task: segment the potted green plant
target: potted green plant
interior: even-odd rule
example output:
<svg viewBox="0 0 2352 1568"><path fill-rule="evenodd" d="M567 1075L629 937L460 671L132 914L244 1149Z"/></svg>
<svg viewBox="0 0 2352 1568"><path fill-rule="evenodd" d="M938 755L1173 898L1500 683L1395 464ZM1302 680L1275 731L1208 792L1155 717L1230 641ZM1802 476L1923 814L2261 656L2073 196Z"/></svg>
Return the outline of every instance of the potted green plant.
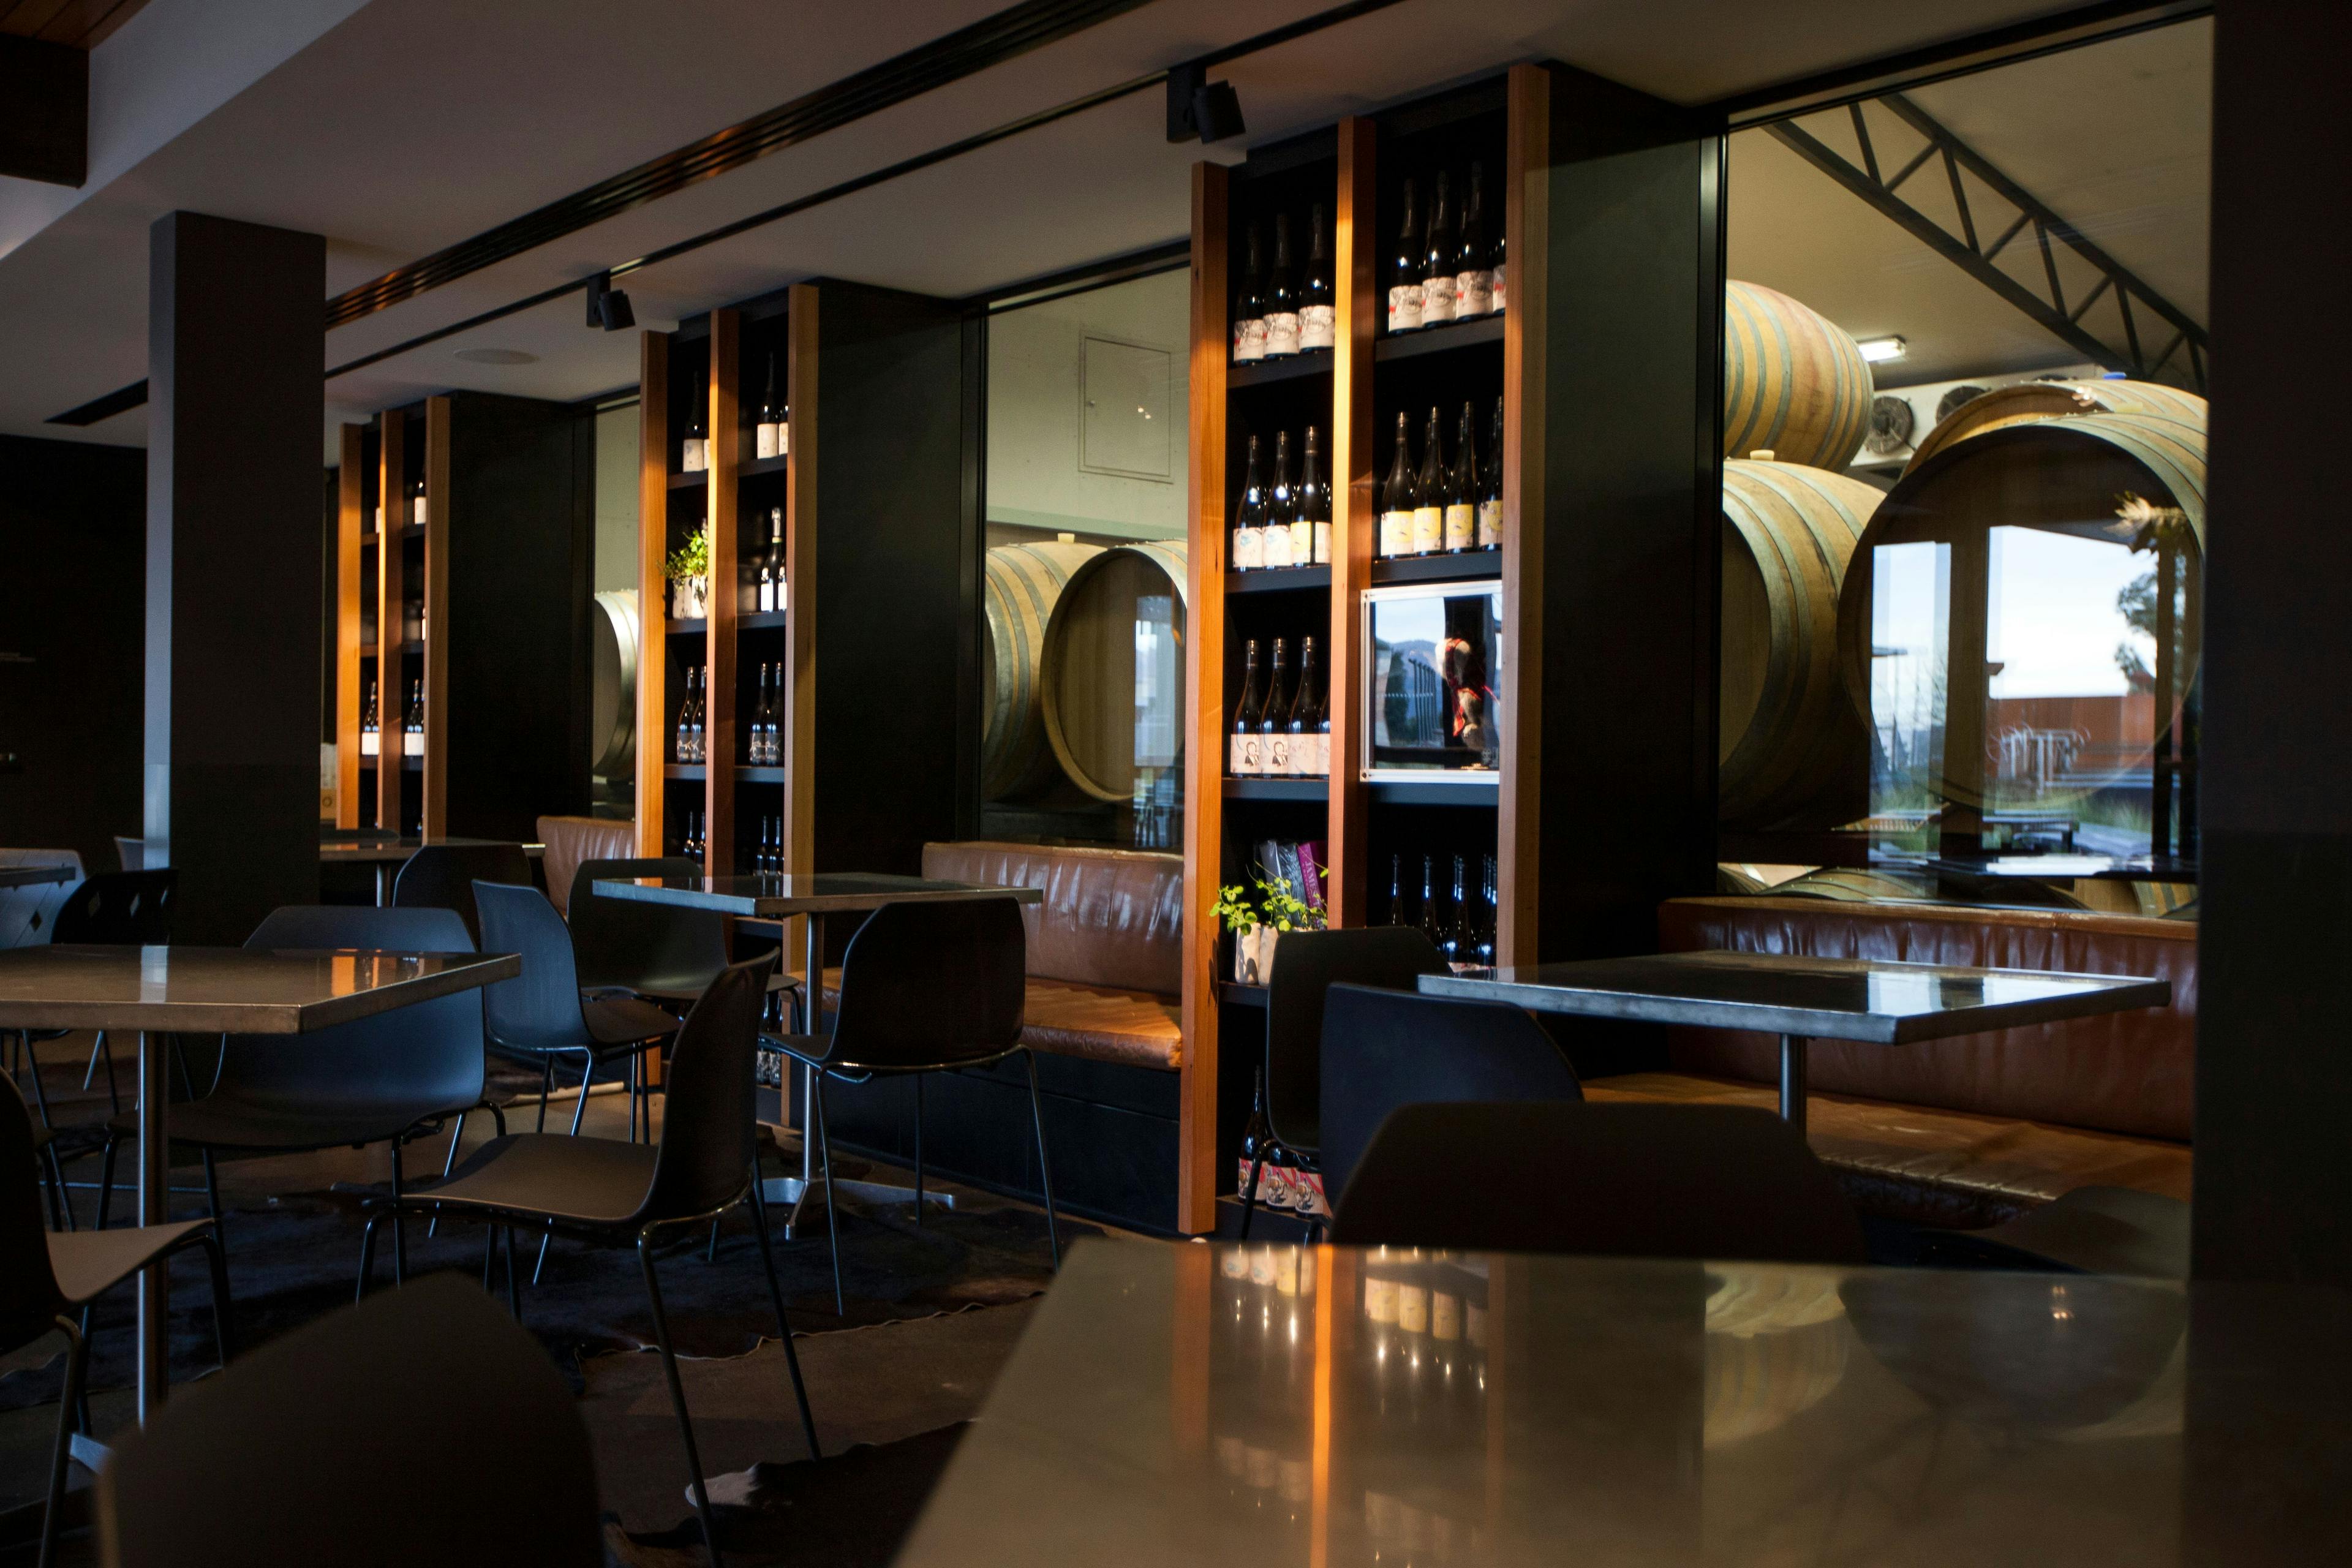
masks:
<svg viewBox="0 0 2352 1568"><path fill-rule="evenodd" d="M672 618L677 619L699 619L707 616L710 558L710 528L707 521L680 548L670 554L667 563L667 574L672 591Z"/></svg>
<svg viewBox="0 0 2352 1568"><path fill-rule="evenodd" d="M1234 936L1234 981L1245 984L1265 984L1270 974L1276 942L1283 931L1323 929L1325 912L1299 900L1287 879L1267 879L1262 871L1252 868L1252 888L1232 885L1221 887L1220 897L1212 912Z"/></svg>

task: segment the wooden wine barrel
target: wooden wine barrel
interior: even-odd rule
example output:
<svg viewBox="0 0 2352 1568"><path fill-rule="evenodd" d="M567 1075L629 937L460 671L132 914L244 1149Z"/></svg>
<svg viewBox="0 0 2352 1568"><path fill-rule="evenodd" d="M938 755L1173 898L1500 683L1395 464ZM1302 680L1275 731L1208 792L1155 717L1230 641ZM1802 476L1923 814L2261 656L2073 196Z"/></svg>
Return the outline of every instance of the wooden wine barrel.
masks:
<svg viewBox="0 0 2352 1568"><path fill-rule="evenodd" d="M1038 676L1046 632L1054 609L1073 574L1102 551L1099 546L1054 542L995 546L985 552L984 606L988 634L982 647L982 689L987 698L982 741L982 799L991 801L1023 797L1043 788L1058 774L1045 731Z"/></svg>
<svg viewBox="0 0 2352 1568"><path fill-rule="evenodd" d="M636 592L633 589L595 593L596 615L591 619L593 639L591 739L596 752L591 773L612 779L628 776L634 764L635 743L635 689L640 633Z"/></svg>
<svg viewBox="0 0 2352 1568"><path fill-rule="evenodd" d="M1905 468L1913 470L1955 442L2021 423L2103 413L2155 415L2203 426L2207 419L2208 401L2197 394L2159 384L2122 380L2027 382L1996 389L1970 400L1937 424L1915 450Z"/></svg>
<svg viewBox="0 0 2352 1568"><path fill-rule="evenodd" d="M1775 897L1797 897L1857 903L1933 901L1937 894L1934 878L1856 868L1828 868L1811 873L1773 889Z"/></svg>
<svg viewBox="0 0 2352 1568"><path fill-rule="evenodd" d="M1722 622L1719 721L1719 816L1727 821L1763 827L1780 825L1809 811L1844 821L1866 811L1867 736L1838 673L1839 597L1853 552L1883 493L1864 482L1803 465L1731 458L1725 463L1722 510Z"/></svg>
<svg viewBox="0 0 2352 1568"><path fill-rule="evenodd" d="M1169 633L1158 647L1159 672L1152 681L1160 765L1172 766L1183 742L1183 648L1187 584L1185 542L1171 540L1106 549L1078 567L1067 582L1047 627L1040 672L1044 727L1054 755L1073 784L1097 800L1123 802L1132 798L1139 746L1138 621L1147 601L1162 601Z"/></svg>
<svg viewBox="0 0 2352 1568"><path fill-rule="evenodd" d="M1727 284L1724 384L1724 453L1743 459L1758 449L1770 449L1780 460L1841 471L1851 462L1867 433L1874 389L1871 370L1852 336L1805 305L1774 289L1734 280Z"/></svg>

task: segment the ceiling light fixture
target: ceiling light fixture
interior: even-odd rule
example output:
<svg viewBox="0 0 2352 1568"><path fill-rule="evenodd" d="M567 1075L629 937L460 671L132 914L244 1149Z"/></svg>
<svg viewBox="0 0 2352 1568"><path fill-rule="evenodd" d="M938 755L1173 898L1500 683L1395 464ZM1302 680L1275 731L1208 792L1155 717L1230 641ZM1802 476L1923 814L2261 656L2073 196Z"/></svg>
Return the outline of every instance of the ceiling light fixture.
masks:
<svg viewBox="0 0 2352 1568"><path fill-rule="evenodd" d="M1865 361L1873 363L1887 362L1904 357L1907 352L1907 344L1905 337L1893 334L1857 341L1857 347Z"/></svg>
<svg viewBox="0 0 2352 1568"><path fill-rule="evenodd" d="M1245 128L1235 89L1228 82L1209 83L1205 79L1206 65L1194 61L1171 68L1167 74L1167 140L1172 143L1197 138L1206 143L1241 136Z"/></svg>
<svg viewBox="0 0 2352 1568"><path fill-rule="evenodd" d="M586 324L608 331L620 331L635 326L634 314L626 293L612 288L610 271L597 274L589 280L586 297Z"/></svg>

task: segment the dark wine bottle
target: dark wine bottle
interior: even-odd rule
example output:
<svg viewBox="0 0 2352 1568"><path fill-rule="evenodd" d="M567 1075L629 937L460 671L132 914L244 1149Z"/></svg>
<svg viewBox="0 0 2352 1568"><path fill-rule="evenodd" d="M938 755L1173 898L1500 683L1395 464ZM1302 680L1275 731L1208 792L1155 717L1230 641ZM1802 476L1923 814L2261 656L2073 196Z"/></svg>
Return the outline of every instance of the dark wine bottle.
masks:
<svg viewBox="0 0 2352 1568"><path fill-rule="evenodd" d="M1470 166L1468 189L1462 216L1459 243L1456 251L1454 303L1456 319L1467 319L1490 313L1494 308L1492 266L1486 245L1482 184L1483 166L1475 161Z"/></svg>
<svg viewBox="0 0 2352 1568"><path fill-rule="evenodd" d="M1309 252L1299 298L1299 347L1302 352L1331 349L1335 342L1335 294L1325 232L1325 209L1319 203L1310 208Z"/></svg>
<svg viewBox="0 0 2352 1568"><path fill-rule="evenodd" d="M1293 527L1292 544L1294 563L1327 564L1330 558L1330 502L1328 489L1322 474L1319 429L1310 425L1305 432L1302 474L1297 491L1297 512ZM1304 554L1300 548L1302 539L1307 543Z"/></svg>
<svg viewBox="0 0 2352 1568"><path fill-rule="evenodd" d="M1245 645L1245 668L1241 695L1234 713L1230 742L1229 771L1233 776L1245 777L1259 774L1259 726L1263 711L1263 693L1260 684L1259 643L1250 638Z"/></svg>
<svg viewBox="0 0 2352 1568"><path fill-rule="evenodd" d="M360 729L359 752L362 758L380 755L380 728L377 685L372 679L365 685Z"/></svg>
<svg viewBox="0 0 2352 1568"><path fill-rule="evenodd" d="M1287 214L1278 214L1275 219L1275 252L1265 300L1265 358L1294 357L1300 350L1299 304L1294 286Z"/></svg>
<svg viewBox="0 0 2352 1568"><path fill-rule="evenodd" d="M1452 913L1444 952L1450 965L1456 970L1477 967L1475 956L1476 940L1472 907L1467 891L1465 857L1457 854L1454 858Z"/></svg>
<svg viewBox="0 0 2352 1568"><path fill-rule="evenodd" d="M1234 305L1233 326L1234 342L1233 359L1237 363L1259 361L1265 357L1266 342L1265 311L1261 289L1259 233L1255 223L1246 230L1244 245L1244 268Z"/></svg>
<svg viewBox="0 0 2352 1568"><path fill-rule="evenodd" d="M1457 432L1457 450L1448 486L1444 521L1444 547L1448 554L1467 552L1475 547L1475 513L1478 487L1478 476L1474 440L1474 410L1471 403L1464 404Z"/></svg>
<svg viewBox="0 0 2352 1568"><path fill-rule="evenodd" d="M1481 479L1476 512L1476 544L1479 549L1499 549L1502 542L1503 521L1503 479L1504 399L1496 397L1489 423L1487 448Z"/></svg>
<svg viewBox="0 0 2352 1568"><path fill-rule="evenodd" d="M1444 546L1444 517L1446 497L1440 412L1433 406L1426 426L1423 459L1414 489L1412 550L1415 554L1436 554Z"/></svg>
<svg viewBox="0 0 2352 1568"><path fill-rule="evenodd" d="M1265 498L1261 476L1257 436L1248 437L1243 486L1232 534L1230 566L1235 570L1254 570L1264 566L1264 531L1266 520Z"/></svg>
<svg viewBox="0 0 2352 1568"><path fill-rule="evenodd" d="M1268 568L1304 563L1294 558L1292 527L1296 518L1295 494L1290 482L1290 438L1287 430L1276 433L1272 485L1269 489L1267 515L1261 545L1262 563Z"/></svg>
<svg viewBox="0 0 2352 1568"><path fill-rule="evenodd" d="M1386 559L1412 553L1413 484L1409 458L1409 437L1408 415L1399 412L1391 466L1383 485L1380 517L1379 554Z"/></svg>
<svg viewBox="0 0 2352 1568"><path fill-rule="evenodd" d="M1403 215L1396 247L1389 263L1387 321L1391 334L1416 330L1423 324L1425 254L1421 243L1414 182L1408 178L1403 184L1402 201Z"/></svg>
<svg viewBox="0 0 2352 1568"><path fill-rule="evenodd" d="M1493 968L1496 963L1498 915L1498 870L1496 857L1488 856L1485 859L1483 910L1476 952L1476 962L1480 968Z"/></svg>
<svg viewBox="0 0 2352 1568"><path fill-rule="evenodd" d="M1328 742L1325 710L1326 694L1314 637L1302 639L1297 692L1288 719L1288 772L1295 776L1322 776L1328 774L1328 762L1322 748Z"/></svg>
<svg viewBox="0 0 2352 1568"><path fill-rule="evenodd" d="M1419 920L1420 928L1433 948L1443 951L1445 932L1437 898L1433 856L1424 854L1423 873Z"/></svg>
<svg viewBox="0 0 2352 1568"><path fill-rule="evenodd" d="M1391 886L1389 905L1388 922L1391 926L1402 927L1407 924L1403 887L1402 880L1401 854L1391 853Z"/></svg>
<svg viewBox="0 0 2352 1568"><path fill-rule="evenodd" d="M1266 696L1259 718L1259 772L1278 777L1290 773L1288 721L1295 695L1289 682L1286 638L1274 639L1272 668Z"/></svg>
<svg viewBox="0 0 2352 1568"><path fill-rule="evenodd" d="M755 458L762 459L787 456L785 414L777 397L775 356L772 353L768 357L765 389L755 420Z"/></svg>
<svg viewBox="0 0 2352 1568"><path fill-rule="evenodd" d="M771 538L768 548L759 563L756 573L755 606L758 613L770 614L783 610L786 605L785 562L782 541L783 516L782 508L772 508L770 514Z"/></svg>
<svg viewBox="0 0 2352 1568"><path fill-rule="evenodd" d="M1423 326L1445 322L1455 319L1455 281L1458 258L1446 172L1437 173L1436 190L1427 233L1423 266L1423 296L1422 318Z"/></svg>
<svg viewBox="0 0 2352 1568"><path fill-rule="evenodd" d="M1507 224L1497 222L1489 244L1489 266L1491 284L1491 313L1499 315L1507 312Z"/></svg>

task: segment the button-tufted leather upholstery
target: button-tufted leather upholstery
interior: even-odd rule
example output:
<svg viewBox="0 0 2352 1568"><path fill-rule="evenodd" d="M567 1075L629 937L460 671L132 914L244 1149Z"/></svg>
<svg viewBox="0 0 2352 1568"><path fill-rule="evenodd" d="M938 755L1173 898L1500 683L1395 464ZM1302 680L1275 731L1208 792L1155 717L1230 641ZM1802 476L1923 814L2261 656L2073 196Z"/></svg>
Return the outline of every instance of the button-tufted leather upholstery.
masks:
<svg viewBox="0 0 2352 1568"><path fill-rule="evenodd" d="M635 830L634 821L570 816L541 816L537 819L537 831L545 849L541 867L549 897L560 914L568 915L568 900L578 867L585 860L627 858L635 856Z"/></svg>

